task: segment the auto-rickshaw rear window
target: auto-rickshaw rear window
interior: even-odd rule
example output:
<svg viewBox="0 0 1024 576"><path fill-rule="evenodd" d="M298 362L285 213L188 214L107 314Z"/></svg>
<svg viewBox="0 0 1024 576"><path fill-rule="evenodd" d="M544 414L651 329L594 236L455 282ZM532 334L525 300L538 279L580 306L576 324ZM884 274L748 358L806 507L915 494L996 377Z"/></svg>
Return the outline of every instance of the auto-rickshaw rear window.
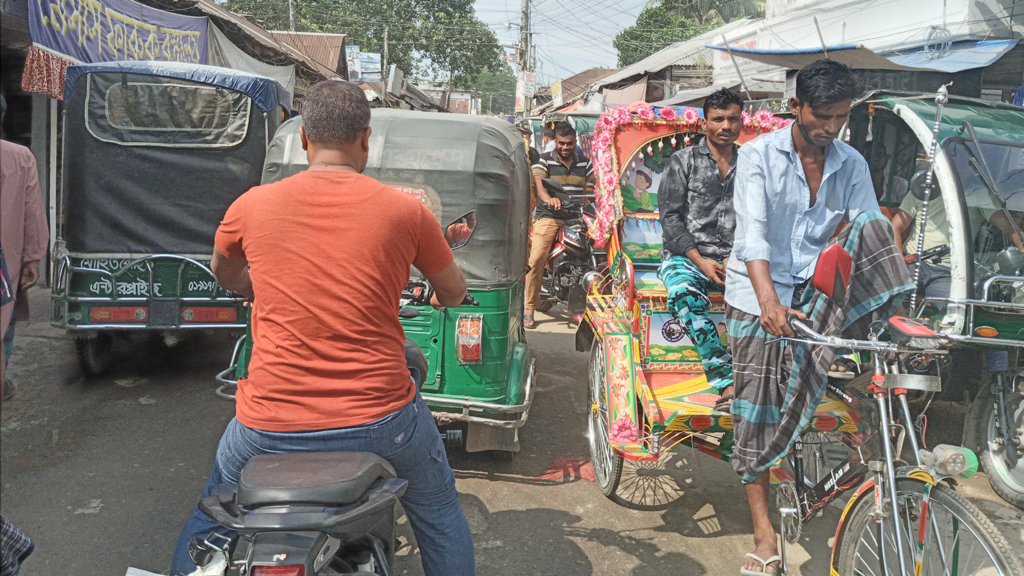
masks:
<svg viewBox="0 0 1024 576"><path fill-rule="evenodd" d="M251 101L244 95L233 90L176 79L128 74L108 73L88 74L87 102L85 107L86 125L90 133L97 139L115 144L172 147L225 147L237 145L244 139L248 130Z"/></svg>

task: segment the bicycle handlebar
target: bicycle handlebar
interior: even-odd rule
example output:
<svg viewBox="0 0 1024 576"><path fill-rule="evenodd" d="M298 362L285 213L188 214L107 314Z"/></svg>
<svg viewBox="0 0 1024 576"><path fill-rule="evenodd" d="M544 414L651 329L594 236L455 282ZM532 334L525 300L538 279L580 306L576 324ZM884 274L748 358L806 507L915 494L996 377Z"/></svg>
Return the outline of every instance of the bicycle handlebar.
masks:
<svg viewBox="0 0 1024 576"><path fill-rule="evenodd" d="M796 338L788 338L794 341L836 348L844 348L879 352L894 353L900 351L898 346L894 343L869 340L858 340L827 336L816 332L808 326L795 314L787 314L787 323L796 335L803 335L804 339Z"/></svg>

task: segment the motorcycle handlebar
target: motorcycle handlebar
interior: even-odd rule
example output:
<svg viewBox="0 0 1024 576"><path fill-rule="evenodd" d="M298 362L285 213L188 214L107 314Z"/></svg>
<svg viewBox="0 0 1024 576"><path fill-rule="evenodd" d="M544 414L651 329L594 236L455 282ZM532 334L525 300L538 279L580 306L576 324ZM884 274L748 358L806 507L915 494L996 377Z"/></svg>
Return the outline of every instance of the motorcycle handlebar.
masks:
<svg viewBox="0 0 1024 576"><path fill-rule="evenodd" d="M431 300L434 291L427 281L418 281L416 282L410 282L402 293L402 299L408 301L409 306L427 306L431 305ZM479 302L476 301L472 295L467 293L467 294L460 306L480 306ZM410 318L413 317L411 311L406 312L404 307L400 313L400 317ZM408 315L403 316L403 312Z"/></svg>

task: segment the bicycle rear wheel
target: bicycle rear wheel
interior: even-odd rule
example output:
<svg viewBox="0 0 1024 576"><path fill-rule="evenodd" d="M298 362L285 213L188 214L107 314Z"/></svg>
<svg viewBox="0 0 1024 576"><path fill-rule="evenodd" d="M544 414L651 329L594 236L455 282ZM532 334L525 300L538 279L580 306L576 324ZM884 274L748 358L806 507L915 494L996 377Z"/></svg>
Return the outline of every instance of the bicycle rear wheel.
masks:
<svg viewBox="0 0 1024 576"><path fill-rule="evenodd" d="M899 545L903 550L907 563L907 575L938 576L953 574L960 576L1024 576L1024 572L1009 545L989 519L976 507L948 486L942 484L931 487L926 526L923 545L918 544L923 500L928 484L919 480L903 478L897 480L900 532ZM883 503L885 540L884 547L879 545L878 527L874 517L875 503L870 494L865 494L850 513L849 524L838 542L839 573L843 576L883 576L900 574L896 537L888 495ZM921 562L921 572L915 572L915 562ZM883 550L885 558L884 568L881 559Z"/></svg>

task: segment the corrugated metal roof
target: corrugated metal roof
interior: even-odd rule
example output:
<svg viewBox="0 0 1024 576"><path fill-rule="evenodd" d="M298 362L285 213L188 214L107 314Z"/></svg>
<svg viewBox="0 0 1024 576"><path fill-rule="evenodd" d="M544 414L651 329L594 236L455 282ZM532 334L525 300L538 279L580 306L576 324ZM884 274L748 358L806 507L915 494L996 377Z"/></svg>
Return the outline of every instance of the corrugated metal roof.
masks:
<svg viewBox="0 0 1024 576"><path fill-rule="evenodd" d="M294 48L319 64L333 71L340 76L346 76L345 61L343 54L345 35L337 34L282 31L270 31L271 35L279 41Z"/></svg>
<svg viewBox="0 0 1024 576"><path fill-rule="evenodd" d="M212 0L196 0L195 7L209 16L224 21L229 21L239 28L247 35L267 47L282 53L295 62L327 78L339 78L338 73L323 65L296 49L284 43L280 42L268 31L250 22L245 18L222 7Z"/></svg>
<svg viewBox="0 0 1024 576"><path fill-rule="evenodd" d="M590 84L589 89L595 91L604 86L623 81L635 76L656 72L673 65L693 65L703 62L710 65L711 58L705 44L713 43L713 39L725 34L734 29L752 22L753 18L744 18L731 22L711 31L691 39L673 44L640 61L621 69L615 73Z"/></svg>

